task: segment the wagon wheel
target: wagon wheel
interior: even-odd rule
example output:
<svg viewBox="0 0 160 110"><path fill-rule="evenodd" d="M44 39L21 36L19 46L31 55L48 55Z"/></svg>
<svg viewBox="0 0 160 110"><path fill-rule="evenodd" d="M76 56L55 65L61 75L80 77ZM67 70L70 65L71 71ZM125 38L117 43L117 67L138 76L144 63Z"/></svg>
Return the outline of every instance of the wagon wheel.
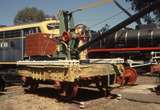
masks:
<svg viewBox="0 0 160 110"><path fill-rule="evenodd" d="M137 71L133 68L126 68L125 71L125 84L127 84L131 85L135 84L135 83L137 79Z"/></svg>
<svg viewBox="0 0 160 110"><path fill-rule="evenodd" d="M31 83L29 86L29 90L34 91L38 88L39 84L37 83Z"/></svg>
<svg viewBox="0 0 160 110"><path fill-rule="evenodd" d="M31 78L28 85L28 89L31 91L35 91L39 86L38 82L37 82L32 79Z"/></svg>
<svg viewBox="0 0 160 110"><path fill-rule="evenodd" d="M21 77L21 83L22 87L26 87L29 86L29 78L25 77Z"/></svg>
<svg viewBox="0 0 160 110"><path fill-rule="evenodd" d="M96 86L99 91L100 92L104 92L103 87L102 81L97 81L96 84Z"/></svg>
<svg viewBox="0 0 160 110"><path fill-rule="evenodd" d="M79 85L77 83L67 84L69 83L65 83L61 84L61 90L60 95L62 98L69 99L74 99L72 98L76 97L78 91Z"/></svg>
<svg viewBox="0 0 160 110"><path fill-rule="evenodd" d="M134 68L126 67L124 70L123 74L122 75L117 77L117 83L118 83L122 85L131 85L135 84L135 83L137 79L137 73L135 69Z"/></svg>
<svg viewBox="0 0 160 110"><path fill-rule="evenodd" d="M5 89L5 83L4 79L0 76L0 91L4 91Z"/></svg>
<svg viewBox="0 0 160 110"><path fill-rule="evenodd" d="M117 75L116 82L117 83L121 85L124 85L124 78L123 74L118 76Z"/></svg>

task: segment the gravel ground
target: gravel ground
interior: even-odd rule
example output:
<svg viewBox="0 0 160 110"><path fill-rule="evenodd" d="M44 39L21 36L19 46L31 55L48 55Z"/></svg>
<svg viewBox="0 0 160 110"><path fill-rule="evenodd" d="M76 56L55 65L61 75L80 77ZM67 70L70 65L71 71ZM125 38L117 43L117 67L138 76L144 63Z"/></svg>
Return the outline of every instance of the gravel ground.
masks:
<svg viewBox="0 0 160 110"><path fill-rule="evenodd" d="M139 76L136 85L129 87L124 87L115 89L111 92L114 94L121 94L122 97L118 97L122 99L120 99L109 97L105 98L95 90L81 89L80 90L78 95L73 102L68 102L60 101L55 90L53 88L49 87L43 87L39 88L35 93L24 92L24 89L20 86L11 86L6 88L7 92L1 92L0 95L0 110L75 110L80 109L80 104L78 103L84 104L85 110L137 110L159 110L160 106L160 96L157 96L154 92L150 91L157 85L155 83L156 79L155 77L147 76Z"/></svg>

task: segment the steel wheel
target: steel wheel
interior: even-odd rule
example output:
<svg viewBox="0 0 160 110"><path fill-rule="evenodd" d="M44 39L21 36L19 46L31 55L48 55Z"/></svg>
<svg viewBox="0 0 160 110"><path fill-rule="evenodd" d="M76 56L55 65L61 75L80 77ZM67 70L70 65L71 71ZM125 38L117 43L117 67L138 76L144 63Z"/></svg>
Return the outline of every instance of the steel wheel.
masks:
<svg viewBox="0 0 160 110"><path fill-rule="evenodd" d="M137 79L137 73L135 69L133 68L128 67L126 68L125 69L122 75L117 77L117 83L121 84L122 85L131 85L135 84L135 83Z"/></svg>
<svg viewBox="0 0 160 110"><path fill-rule="evenodd" d="M5 80L4 82L3 77L2 79L0 75L0 91L4 91L5 87Z"/></svg>
<svg viewBox="0 0 160 110"><path fill-rule="evenodd" d="M96 86L99 91L100 92L104 92L103 87L102 81L97 81L96 84Z"/></svg>
<svg viewBox="0 0 160 110"><path fill-rule="evenodd" d="M35 91L39 86L38 82L32 79L28 79L27 83L28 81L28 89L31 91Z"/></svg>
<svg viewBox="0 0 160 110"><path fill-rule="evenodd" d="M31 83L29 86L29 90L34 91L38 88L39 84L38 86L38 83Z"/></svg>
<svg viewBox="0 0 160 110"><path fill-rule="evenodd" d="M76 97L78 91L79 85L76 83L68 84L70 83L64 83L60 85L62 86L61 87L60 96L66 99L74 99L72 98Z"/></svg>

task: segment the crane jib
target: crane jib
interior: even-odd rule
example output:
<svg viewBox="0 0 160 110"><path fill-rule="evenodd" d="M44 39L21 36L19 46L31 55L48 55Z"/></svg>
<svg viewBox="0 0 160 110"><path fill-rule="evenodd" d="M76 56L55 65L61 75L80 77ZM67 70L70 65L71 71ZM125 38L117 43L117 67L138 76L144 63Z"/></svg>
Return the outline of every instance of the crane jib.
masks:
<svg viewBox="0 0 160 110"><path fill-rule="evenodd" d="M160 4L160 0L158 0L158 1L146 7L136 14L128 18L117 25L113 27L107 31L100 35L94 39L88 42L75 50L80 53L82 51L86 49L91 45L96 42L104 38L105 38L111 34L116 32L128 25L140 18L144 16L145 14L150 13L150 12L155 10Z"/></svg>

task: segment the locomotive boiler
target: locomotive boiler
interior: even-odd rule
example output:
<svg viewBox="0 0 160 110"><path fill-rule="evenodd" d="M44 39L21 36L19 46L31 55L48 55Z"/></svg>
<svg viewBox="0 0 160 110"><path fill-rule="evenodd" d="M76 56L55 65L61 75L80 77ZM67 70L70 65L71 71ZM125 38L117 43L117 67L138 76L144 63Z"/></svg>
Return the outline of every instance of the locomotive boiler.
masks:
<svg viewBox="0 0 160 110"><path fill-rule="evenodd" d="M98 57L102 57L102 54L107 56L108 55L111 57L115 57L130 58L132 57L134 59L142 59L140 60L149 59L151 56L151 52L160 50L160 30L158 26L150 27L147 25L149 28L131 29L124 29L120 30L109 36L106 36L106 38L91 46L88 50L88 55L91 57L97 56Z"/></svg>
<svg viewBox="0 0 160 110"><path fill-rule="evenodd" d="M122 30L117 32L112 36L109 37L105 42L106 44L101 47L103 48L152 48L150 47L154 48L159 47L160 41L160 29L141 29L139 30ZM111 42L113 43L110 43Z"/></svg>

